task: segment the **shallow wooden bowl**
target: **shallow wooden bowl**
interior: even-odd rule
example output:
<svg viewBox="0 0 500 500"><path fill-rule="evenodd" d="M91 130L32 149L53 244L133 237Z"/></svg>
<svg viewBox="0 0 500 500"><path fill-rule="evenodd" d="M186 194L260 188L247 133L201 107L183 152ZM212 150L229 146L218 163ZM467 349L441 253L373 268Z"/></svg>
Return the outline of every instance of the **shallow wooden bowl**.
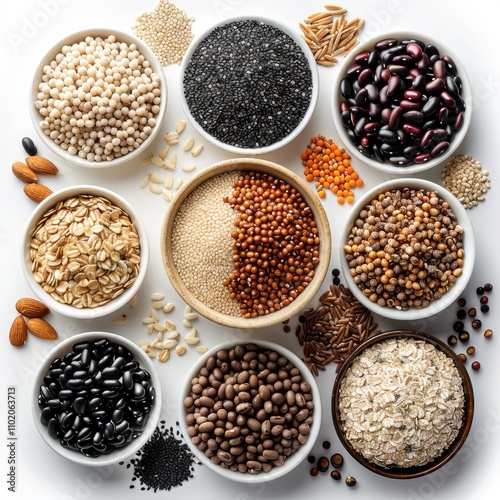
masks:
<svg viewBox="0 0 500 500"><path fill-rule="evenodd" d="M336 377L332 394L331 407L334 426L341 443L353 458L367 469L379 475L395 479L411 479L423 476L435 471L451 460L457 453L465 442L472 425L474 410L474 397L472 384L466 368L463 363L449 346L437 338L425 333L411 330L392 330L384 332L369 339L352 352L343 364ZM457 368L462 381L465 399L464 406L464 414L462 426L456 438L446 450L437 458L422 466L416 467L391 467L385 468L371 462L365 458L352 447L342 431L339 404L339 393L341 384L354 360L361 352L379 342L395 338L412 338L425 341L433 345L440 351L452 359Z"/></svg>
<svg viewBox="0 0 500 500"><path fill-rule="evenodd" d="M245 329L252 329L272 326L280 323L288 319L303 309L314 296L323 282L329 267L331 250L331 234L328 219L325 211L318 196L299 176L282 166L266 160L249 158L238 158L218 162L204 169L181 188L167 210L161 229L161 253L166 273L177 292L185 302L200 314L209 319L224 326ZM268 173L287 182L299 191L313 212L320 238L320 261L316 268L314 277L302 293L289 305L278 311L254 318L224 314L206 306L185 286L174 263L171 244L174 221L177 213L183 202L192 191L210 178L225 173L240 170L249 170Z"/></svg>

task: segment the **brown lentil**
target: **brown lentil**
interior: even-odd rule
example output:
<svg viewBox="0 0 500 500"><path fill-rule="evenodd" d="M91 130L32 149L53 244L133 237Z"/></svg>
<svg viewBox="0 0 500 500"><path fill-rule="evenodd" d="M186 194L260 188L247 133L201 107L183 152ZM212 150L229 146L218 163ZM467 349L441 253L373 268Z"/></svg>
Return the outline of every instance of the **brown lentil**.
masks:
<svg viewBox="0 0 500 500"><path fill-rule="evenodd" d="M464 233L448 203L439 197L436 193L422 189L402 188L384 192L367 204L359 213L344 247L345 257L349 264L351 274L356 284L370 300L383 307L396 308L402 310L427 307L432 301L438 299L450 289L461 275L464 259L463 243Z"/></svg>
<svg viewBox="0 0 500 500"><path fill-rule="evenodd" d="M325 366L331 362L337 363L337 371L348 356L360 343L380 332L369 310L356 299L348 288L343 285L336 286L332 284L327 291L320 296L319 305L315 308L310 308L305 311L301 323L296 330L296 335L303 350L304 360L314 375L318 375L318 370L325 370Z"/></svg>
<svg viewBox="0 0 500 500"><path fill-rule="evenodd" d="M314 403L310 385L302 376L299 369L284 356L273 350L249 343L238 345L229 349L222 349L209 358L191 382L191 390L184 402L189 436L213 463L234 471L252 474L267 472L276 466L281 466L290 455L306 442L313 422Z"/></svg>
<svg viewBox="0 0 500 500"><path fill-rule="evenodd" d="M284 181L266 173L248 171L242 173L234 185L232 194L224 199L238 215L235 224L236 228L231 235L234 241L233 248L233 264L235 269L223 283L229 291L229 296L240 304L241 315L247 319L268 314L279 310L293 302L313 279L319 260L319 249L320 239L313 212L297 189Z"/></svg>

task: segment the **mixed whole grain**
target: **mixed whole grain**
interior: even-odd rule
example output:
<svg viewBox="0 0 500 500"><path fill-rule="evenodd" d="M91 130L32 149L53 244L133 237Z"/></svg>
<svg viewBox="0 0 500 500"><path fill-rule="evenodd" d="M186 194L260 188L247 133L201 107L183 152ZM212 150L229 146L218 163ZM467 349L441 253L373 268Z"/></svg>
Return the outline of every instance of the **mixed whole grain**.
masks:
<svg viewBox="0 0 500 500"><path fill-rule="evenodd" d="M463 244L465 234L449 204L436 193L425 189L404 188L388 190L378 195L359 212L344 245L344 253L349 265L351 275L355 283L367 298L381 306L402 310L427 307L434 300L438 299L454 286L462 273L465 258Z"/></svg>
<svg viewBox="0 0 500 500"><path fill-rule="evenodd" d="M120 295L134 283L139 273L141 258L141 243L137 229L127 213L104 197L82 194L63 200L47 211L39 220L31 236L29 256L32 262L31 270L37 283L58 302L78 308L94 308L104 305Z"/></svg>
<svg viewBox="0 0 500 500"><path fill-rule="evenodd" d="M369 462L385 468L395 467L402 468L423 466L437 459L454 442L463 424L465 403L465 397L461 377L452 359L429 342L409 337L401 337L383 340L367 348L356 357L340 383L338 406L341 430L349 444Z"/></svg>

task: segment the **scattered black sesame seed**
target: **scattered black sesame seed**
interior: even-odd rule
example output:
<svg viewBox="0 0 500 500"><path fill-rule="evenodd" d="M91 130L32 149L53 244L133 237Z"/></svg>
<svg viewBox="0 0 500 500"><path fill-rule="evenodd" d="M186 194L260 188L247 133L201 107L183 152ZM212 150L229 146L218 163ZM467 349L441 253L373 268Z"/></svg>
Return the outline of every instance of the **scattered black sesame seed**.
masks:
<svg viewBox="0 0 500 500"><path fill-rule="evenodd" d="M340 285L341 281L340 278L336 277L334 277L332 281L332 283L336 286Z"/></svg>
<svg viewBox="0 0 500 500"><path fill-rule="evenodd" d="M323 441L322 446L324 449L328 449L332 446L331 445L330 441L326 440L327 441Z"/></svg>

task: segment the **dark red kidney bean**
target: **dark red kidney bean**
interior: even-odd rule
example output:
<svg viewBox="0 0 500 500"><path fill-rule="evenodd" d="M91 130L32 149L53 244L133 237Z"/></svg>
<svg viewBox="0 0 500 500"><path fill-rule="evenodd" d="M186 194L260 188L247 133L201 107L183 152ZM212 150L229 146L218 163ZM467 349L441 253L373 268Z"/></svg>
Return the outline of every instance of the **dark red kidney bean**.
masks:
<svg viewBox="0 0 500 500"><path fill-rule="evenodd" d="M414 125L410 124L404 124L402 127L403 131L408 134L414 137L420 137L422 134L422 130Z"/></svg>
<svg viewBox="0 0 500 500"><path fill-rule="evenodd" d="M380 115L381 121L381 122L388 123L392 112L392 109L388 107L385 107L381 112L381 117Z"/></svg>
<svg viewBox="0 0 500 500"><path fill-rule="evenodd" d="M394 38L388 38L378 41L375 45L374 49L380 52L380 51L384 50L396 45L398 42L398 40Z"/></svg>
<svg viewBox="0 0 500 500"><path fill-rule="evenodd" d="M411 89L407 89L409 90L404 91L403 95L405 99L417 101L421 99L423 97L422 96L421 92Z"/></svg>
<svg viewBox="0 0 500 500"><path fill-rule="evenodd" d="M396 45L392 47L385 50L381 51L379 55L380 59L385 66L389 65L394 59L394 58L398 56L406 53L405 47L400 45Z"/></svg>
<svg viewBox="0 0 500 500"><path fill-rule="evenodd" d="M393 75L397 75L401 77L401 78L405 78L408 75L409 71L407 67L399 64L389 64L387 68L390 72Z"/></svg>
<svg viewBox="0 0 500 500"><path fill-rule="evenodd" d="M449 111L447 107L443 106L439 111L438 114L438 119L441 123L446 121L448 117L449 113Z"/></svg>
<svg viewBox="0 0 500 500"><path fill-rule="evenodd" d="M354 131L357 136L361 137L365 135L364 127L368 121L366 117L362 116L364 117L359 118L355 126L355 127Z"/></svg>
<svg viewBox="0 0 500 500"><path fill-rule="evenodd" d="M390 103L390 99L387 93L388 91L388 85L386 85L382 87L379 92L379 96L380 104L384 106Z"/></svg>
<svg viewBox="0 0 500 500"><path fill-rule="evenodd" d="M417 101L412 101L407 99L403 99L399 104L403 110L420 110L422 107L422 103ZM422 111L423 113L423 108Z"/></svg>
<svg viewBox="0 0 500 500"><path fill-rule="evenodd" d="M434 131L433 129L429 129L423 134L420 140L420 145L422 148L426 148L434 137Z"/></svg>
<svg viewBox="0 0 500 500"><path fill-rule="evenodd" d="M424 77L424 81L425 81L425 77L422 74L421 70L415 67L409 69L408 76L407 78L413 83L413 80L418 77Z"/></svg>
<svg viewBox="0 0 500 500"><path fill-rule="evenodd" d="M368 147L366 147L361 144L360 143L357 147L358 151L360 152L364 155L368 157L371 157L372 155L372 149Z"/></svg>
<svg viewBox="0 0 500 500"><path fill-rule="evenodd" d="M453 108L456 104L456 102L449 92L445 91L444 91L440 93L441 101L449 108Z"/></svg>
<svg viewBox="0 0 500 500"><path fill-rule="evenodd" d="M362 52L356 55L354 59L356 63L362 63L367 62L370 55L370 52L366 51L364 52Z"/></svg>
<svg viewBox="0 0 500 500"><path fill-rule="evenodd" d="M357 77L359 74L364 68L360 64L356 64L352 66L346 71L346 75L349 77Z"/></svg>
<svg viewBox="0 0 500 500"><path fill-rule="evenodd" d="M449 134L448 133L445 129L441 128L434 128L434 140L438 141L439 142L441 141L449 138Z"/></svg>
<svg viewBox="0 0 500 500"><path fill-rule="evenodd" d="M432 70L435 77L436 78L441 78L441 79L445 78L446 74L446 66L442 59L438 59L433 65Z"/></svg>
<svg viewBox="0 0 500 500"><path fill-rule="evenodd" d="M355 98L355 102L357 106L364 107L365 102L367 98L367 92L365 88L363 88L356 94Z"/></svg>
<svg viewBox="0 0 500 500"><path fill-rule="evenodd" d="M380 125L376 122L374 121L370 121L366 123L364 127L365 132L369 133L378 130L379 126Z"/></svg>
<svg viewBox="0 0 500 500"><path fill-rule="evenodd" d="M372 50L374 51L371 51L368 57L367 62L368 66L373 69L377 68L378 60L378 53L376 50Z"/></svg>
<svg viewBox="0 0 500 500"><path fill-rule="evenodd" d="M430 153L432 157L435 157L441 154L448 149L449 145L449 141L443 141L436 144L436 145L431 151L431 153Z"/></svg>
<svg viewBox="0 0 500 500"><path fill-rule="evenodd" d="M427 71L429 67L430 62L429 57L425 52L423 52L420 59L417 63L417 68L422 71Z"/></svg>
<svg viewBox="0 0 500 500"><path fill-rule="evenodd" d="M445 80L441 78L437 78L425 84L425 92L433 94L438 92L445 87Z"/></svg>
<svg viewBox="0 0 500 500"><path fill-rule="evenodd" d="M422 123L423 121L423 116L422 112L415 110L411 110L404 113L403 114L402 119L406 122L418 125Z"/></svg>
<svg viewBox="0 0 500 500"><path fill-rule="evenodd" d="M442 59L445 64L446 68L452 75L456 75L457 73L457 68L455 63L452 58L448 55L443 55Z"/></svg>
<svg viewBox="0 0 500 500"><path fill-rule="evenodd" d="M370 145L370 141L368 137L366 136L365 136L361 138L361 142L360 142L363 147L368 148Z"/></svg>
<svg viewBox="0 0 500 500"><path fill-rule="evenodd" d="M421 109L421 112L426 116L428 116L432 114L437 111L440 107L441 102L440 101L439 97L435 96L433 96L427 101Z"/></svg>
<svg viewBox="0 0 500 500"><path fill-rule="evenodd" d="M460 130L463 124L463 112L459 112L457 116L453 125L453 129L456 131Z"/></svg>
<svg viewBox="0 0 500 500"><path fill-rule="evenodd" d="M414 42L411 42L406 45L406 51L413 59L417 60L417 61L421 59L423 53L422 48L418 44Z"/></svg>
<svg viewBox="0 0 500 500"><path fill-rule="evenodd" d="M399 142L398 140L398 136L396 132L388 129L382 128L378 131L378 138L382 141L386 143L395 143Z"/></svg>
<svg viewBox="0 0 500 500"><path fill-rule="evenodd" d="M391 112L389 116L388 123L390 129L392 130L396 130L398 129L401 118L403 111L403 110L400 106L396 106Z"/></svg>
<svg viewBox="0 0 500 500"><path fill-rule="evenodd" d="M375 102L370 102L368 108L369 114L371 119L376 121L380 118L381 112L381 105Z"/></svg>
<svg viewBox="0 0 500 500"><path fill-rule="evenodd" d="M446 89L447 91L455 97L459 95L460 91L455 81L452 76L448 75L445 77Z"/></svg>
<svg viewBox="0 0 500 500"><path fill-rule="evenodd" d="M349 106L346 101L342 101L340 105L340 112L343 113L347 111L349 111Z"/></svg>
<svg viewBox="0 0 500 500"><path fill-rule="evenodd" d="M369 68L364 68L359 74L357 79L357 83L361 86L359 87L365 87L367 84L372 82L374 76L372 70Z"/></svg>
<svg viewBox="0 0 500 500"><path fill-rule="evenodd" d="M380 144L380 150L386 157L391 156L397 155L401 152L401 148L399 144L395 143L394 144L388 143L384 143L384 142Z"/></svg>
<svg viewBox="0 0 500 500"><path fill-rule="evenodd" d="M423 154L416 155L413 159L414 163L419 164L423 163L431 159L431 155L427 153L421 153Z"/></svg>
<svg viewBox="0 0 500 500"><path fill-rule="evenodd" d="M390 71L386 68L383 68L380 74L380 76L384 81L388 82L391 77L392 76Z"/></svg>
<svg viewBox="0 0 500 500"><path fill-rule="evenodd" d="M376 160L382 163L385 161L385 157L384 156L381 152L379 146L376 144L375 143L372 147L372 153Z"/></svg>
<svg viewBox="0 0 500 500"><path fill-rule="evenodd" d="M393 95L400 89L401 85L401 79L398 75L394 75L389 79L387 87L387 96L390 97Z"/></svg>
<svg viewBox="0 0 500 500"><path fill-rule="evenodd" d="M392 63L397 65L401 65L407 67L411 64L413 64L413 59L410 55L406 54L399 54L401 55L397 55L392 59Z"/></svg>
<svg viewBox="0 0 500 500"><path fill-rule="evenodd" d="M429 44L425 47L424 52L430 57L435 55L439 56L439 51L433 44Z"/></svg>
<svg viewBox="0 0 500 500"><path fill-rule="evenodd" d="M453 77L453 79L455 83L459 90L459 93L461 93L462 89L462 78L461 80L460 76L457 75Z"/></svg>
<svg viewBox="0 0 500 500"><path fill-rule="evenodd" d="M379 91L377 87L372 83L368 83L365 87L365 89L367 93L367 97L369 101L374 102L378 101L379 97Z"/></svg>

